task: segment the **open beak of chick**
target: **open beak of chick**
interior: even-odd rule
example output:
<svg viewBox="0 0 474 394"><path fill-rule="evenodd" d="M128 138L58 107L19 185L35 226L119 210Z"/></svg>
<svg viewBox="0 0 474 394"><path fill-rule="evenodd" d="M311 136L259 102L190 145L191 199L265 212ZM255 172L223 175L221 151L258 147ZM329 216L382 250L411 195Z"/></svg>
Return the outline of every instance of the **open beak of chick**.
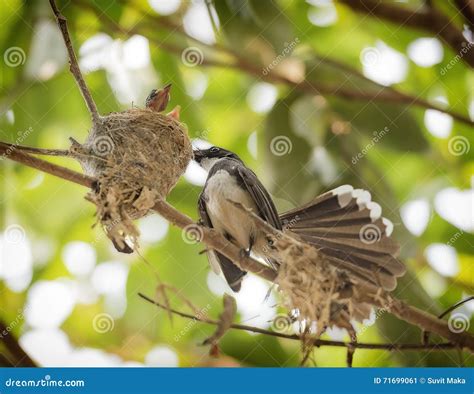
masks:
<svg viewBox="0 0 474 394"><path fill-rule="evenodd" d="M161 112L165 110L170 100L170 91L173 84L168 84L163 88L159 90L153 89L149 95L146 100L146 107L156 112ZM172 117L179 121L180 112L181 106L177 106L171 111L166 115Z"/></svg>

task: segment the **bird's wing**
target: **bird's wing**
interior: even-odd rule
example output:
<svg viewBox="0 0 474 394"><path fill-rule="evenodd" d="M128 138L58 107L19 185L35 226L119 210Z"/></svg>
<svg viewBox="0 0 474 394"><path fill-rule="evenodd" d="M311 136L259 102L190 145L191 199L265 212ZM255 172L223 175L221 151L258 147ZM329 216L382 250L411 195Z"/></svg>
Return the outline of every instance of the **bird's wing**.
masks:
<svg viewBox="0 0 474 394"><path fill-rule="evenodd" d="M213 250L209 250L207 253L209 262L214 272L218 275L222 271L227 282L233 291L237 292L240 291L242 279L247 274L238 267L230 260L225 256ZM198 198L198 210L201 221L206 227L213 228L212 223L206 208L206 202L203 191Z"/></svg>
<svg viewBox="0 0 474 394"><path fill-rule="evenodd" d="M253 171L244 166L238 166L237 171L241 184L249 193L257 206L259 216L277 229L281 230L282 226L279 215L271 197L265 188L261 183Z"/></svg>

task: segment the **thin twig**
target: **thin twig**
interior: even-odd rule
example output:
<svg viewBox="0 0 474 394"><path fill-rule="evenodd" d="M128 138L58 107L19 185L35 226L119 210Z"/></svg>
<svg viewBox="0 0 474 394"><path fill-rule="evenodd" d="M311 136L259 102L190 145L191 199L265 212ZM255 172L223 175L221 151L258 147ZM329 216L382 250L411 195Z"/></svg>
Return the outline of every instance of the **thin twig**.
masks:
<svg viewBox="0 0 474 394"><path fill-rule="evenodd" d="M32 147L15 144L8 143L4 142L0 142L1 145L8 148L9 151L15 150L19 150L26 153L37 154L41 155L54 156L66 157L71 156L70 150L54 149L48 149Z"/></svg>
<svg viewBox="0 0 474 394"><path fill-rule="evenodd" d="M70 37L67 25L67 20L60 12L56 5L55 0L49 0L51 7L56 18L57 23L63 37L65 45L67 49L69 57L70 70L74 77L86 103L94 124L100 123L100 116L96 105L84 79L80 70Z"/></svg>
<svg viewBox="0 0 474 394"><path fill-rule="evenodd" d="M2 159L7 158L25 165L64 179L90 188L93 186L95 179L86 175L35 157L20 150L11 150L10 146L0 141L0 158Z"/></svg>
<svg viewBox="0 0 474 394"><path fill-rule="evenodd" d="M383 350L395 351L406 350L439 350L456 348L456 345L452 343L428 344L380 344L372 343L350 342L337 341L331 340L315 339L313 342L313 346L317 347L322 346L330 346L362 349ZM218 321L200 316L194 315L171 308L168 309L166 306L156 301L141 293L137 294L145 300L164 310L187 319L192 319L204 323L214 325L219 325ZM232 329L240 330L267 335L292 340L302 341L302 337L295 334L287 334L279 332L267 330L251 326L233 323L229 326Z"/></svg>

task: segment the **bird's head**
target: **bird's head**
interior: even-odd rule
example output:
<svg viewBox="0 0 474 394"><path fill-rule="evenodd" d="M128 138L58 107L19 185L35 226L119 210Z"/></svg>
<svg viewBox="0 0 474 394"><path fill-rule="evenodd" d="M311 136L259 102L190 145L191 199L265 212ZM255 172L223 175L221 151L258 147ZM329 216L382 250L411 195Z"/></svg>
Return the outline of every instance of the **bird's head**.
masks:
<svg viewBox="0 0 474 394"><path fill-rule="evenodd" d="M207 149L197 149L197 148L193 151L194 155L194 160L203 168L208 171L219 159L226 158L231 158L242 162L238 155L232 152L222 148L215 146Z"/></svg>
<svg viewBox="0 0 474 394"><path fill-rule="evenodd" d="M171 84L168 84L163 88L159 90L153 89L148 96L145 103L146 107L156 112L161 112L165 110L170 100L170 96Z"/></svg>

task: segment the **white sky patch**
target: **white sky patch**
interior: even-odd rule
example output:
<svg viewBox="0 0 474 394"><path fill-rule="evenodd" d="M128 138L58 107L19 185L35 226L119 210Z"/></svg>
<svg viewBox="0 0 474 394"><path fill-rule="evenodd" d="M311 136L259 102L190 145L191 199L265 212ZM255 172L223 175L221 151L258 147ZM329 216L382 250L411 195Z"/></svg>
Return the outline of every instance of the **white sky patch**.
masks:
<svg viewBox="0 0 474 394"><path fill-rule="evenodd" d="M27 288L31 281L33 272L33 259L30 242L26 234L18 225L18 238L12 232L13 236L9 235L9 228L14 229L11 231L16 232L15 227L6 227L5 234L0 235L0 279L4 279L8 287L15 292L21 292Z"/></svg>
<svg viewBox="0 0 474 394"><path fill-rule="evenodd" d="M405 79L408 71L408 60L403 54L386 45L383 41L378 40L375 45L375 47L368 47L363 49L360 57L363 67L363 72L365 76L377 82L386 86L401 82Z"/></svg>
<svg viewBox="0 0 474 394"><path fill-rule="evenodd" d="M247 101L250 107L254 112L259 113L265 113L271 110L277 100L278 92L277 88L274 85L264 82L254 84L247 94Z"/></svg>
<svg viewBox="0 0 474 394"><path fill-rule="evenodd" d="M192 2L183 18L183 22L184 30L191 36L207 44L214 44L216 41L212 25L207 8L204 2ZM213 18L217 26L219 25L217 16L213 7L211 7Z"/></svg>
<svg viewBox="0 0 474 394"><path fill-rule="evenodd" d="M85 72L92 72L104 68L107 62L107 57L113 43L113 39L108 35L104 33L97 33L85 41L79 49L80 61L79 61L81 69Z"/></svg>
<svg viewBox="0 0 474 394"><path fill-rule="evenodd" d="M138 221L138 227L141 235L140 238L143 242L148 243L155 243L161 240L166 236L168 232L169 226L168 222L159 215L155 214L143 218Z"/></svg>
<svg viewBox="0 0 474 394"><path fill-rule="evenodd" d="M149 45L148 39L143 36L139 35L135 35L123 43L123 59L125 67L131 70L139 70L149 65L151 61Z"/></svg>
<svg viewBox="0 0 474 394"><path fill-rule="evenodd" d="M441 276L435 272L427 270L420 273L419 278L423 287L432 298L437 298L443 295L446 290L447 286L446 280Z"/></svg>
<svg viewBox="0 0 474 394"><path fill-rule="evenodd" d="M109 367L120 366L122 363L122 359L118 356L114 354L104 352L103 350L91 348L77 348L72 351L65 359L64 366L69 367Z"/></svg>
<svg viewBox="0 0 474 394"><path fill-rule="evenodd" d="M211 143L205 140L198 138L196 138L192 140L192 145L193 149L207 149L213 146Z"/></svg>
<svg viewBox="0 0 474 394"><path fill-rule="evenodd" d="M74 290L68 284L60 280L49 281L43 280L39 280L32 285L28 292L27 301L25 311L25 318L27 323L33 327L38 328L55 328L61 326L72 312L75 304Z"/></svg>
<svg viewBox="0 0 474 394"><path fill-rule="evenodd" d="M311 7L308 11L308 20L314 25L320 27L326 27L332 25L337 22L338 16L336 8L332 2L322 2L319 5L313 4L316 7Z"/></svg>
<svg viewBox="0 0 474 394"><path fill-rule="evenodd" d="M418 200L413 200L406 203L400 208L400 212L402 220L405 226L413 235L418 236L422 235L426 229L430 218L430 207L429 203L427 199L416 199Z"/></svg>
<svg viewBox="0 0 474 394"><path fill-rule="evenodd" d="M435 208L438 214L445 220L464 231L468 231L470 232L474 231L474 190L470 189L466 190L460 190L456 188L446 188L437 193L434 202Z"/></svg>
<svg viewBox="0 0 474 394"><path fill-rule="evenodd" d="M249 135L249 136L247 140L247 148L249 152L254 159L257 159L258 155L258 136L256 130Z"/></svg>
<svg viewBox="0 0 474 394"><path fill-rule="evenodd" d="M459 271L459 265L456 250L452 247L445 244L437 243L433 243L428 246L425 250L425 256L430 266L436 271L440 274L444 276L451 277L455 276Z"/></svg>
<svg viewBox="0 0 474 394"><path fill-rule="evenodd" d="M56 329L34 329L25 333L19 338L19 342L23 349L37 362L42 366L46 366L50 367L57 366L63 366L66 359L71 352L72 348L68 337L62 330Z"/></svg>
<svg viewBox="0 0 474 394"><path fill-rule="evenodd" d="M146 354L145 359L145 363L147 366L158 367L179 367L179 360L178 356L175 351L171 348L167 346L155 346Z"/></svg>
<svg viewBox="0 0 474 394"><path fill-rule="evenodd" d="M197 70L188 69L184 76L185 86L186 93L195 100L200 100L205 93L208 86L208 79L207 75Z"/></svg>
<svg viewBox="0 0 474 394"><path fill-rule="evenodd" d="M424 120L425 125L428 131L434 136L440 138L447 138L451 133L453 125L453 120L451 116L436 110L429 109L425 111Z"/></svg>
<svg viewBox="0 0 474 394"><path fill-rule="evenodd" d="M195 161L191 160L188 165L185 172L184 177L186 181L194 185L199 186L204 186L206 180L208 175L206 171L198 165Z"/></svg>
<svg viewBox="0 0 474 394"><path fill-rule="evenodd" d="M66 244L62 252L62 257L67 268L70 273L78 277L89 275L95 267L96 261L96 253L94 248L90 245L84 242L78 241L74 241Z"/></svg>
<svg viewBox="0 0 474 394"><path fill-rule="evenodd" d="M56 74L58 70L65 66L67 62L66 51L60 32L55 23L49 19L41 19L35 27L35 32L33 36L31 47L28 54L25 73L26 72L27 76L33 79L48 80Z"/></svg>
<svg viewBox="0 0 474 394"><path fill-rule="evenodd" d="M443 58L444 54L443 47L441 43L438 39L434 38L419 38L410 43L407 50L408 55L412 61L416 64L421 67L430 67L441 62Z"/></svg>
<svg viewBox="0 0 474 394"><path fill-rule="evenodd" d="M266 282L259 278L254 276L246 276L242 282L242 287L239 293L232 293L232 296L236 299L238 311L241 315L241 322L254 326L262 328L268 328L276 314L276 309L274 306L277 302L273 293L266 299L269 290L269 286ZM217 296L221 296L225 293L231 292L223 277L215 274L214 272L210 271L207 278L207 284L210 290Z"/></svg>
<svg viewBox="0 0 474 394"><path fill-rule="evenodd" d="M177 11L179 8L181 4L181 0L148 0L148 2L150 6L153 10L159 14L164 15L170 15Z"/></svg>
<svg viewBox="0 0 474 394"><path fill-rule="evenodd" d="M92 283L96 291L100 294L114 294L119 295L125 292L129 269L128 265L119 261L110 261L98 264L92 275Z"/></svg>
<svg viewBox="0 0 474 394"><path fill-rule="evenodd" d="M152 89L158 87L158 79L151 63L151 59L148 39L144 36L134 35L125 41L119 40L114 40L104 33L99 33L88 40L82 45L79 51L80 55L80 64L83 68L85 72L89 72L101 69L106 70L107 79L116 97L121 103L130 105L132 102L136 105L142 105L145 97Z"/></svg>

